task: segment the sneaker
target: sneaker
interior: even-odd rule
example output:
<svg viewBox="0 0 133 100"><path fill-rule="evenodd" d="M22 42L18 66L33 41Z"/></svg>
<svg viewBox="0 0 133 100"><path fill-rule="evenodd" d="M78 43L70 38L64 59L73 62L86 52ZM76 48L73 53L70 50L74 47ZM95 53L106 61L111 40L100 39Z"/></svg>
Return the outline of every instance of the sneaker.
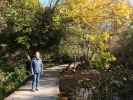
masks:
<svg viewBox="0 0 133 100"><path fill-rule="evenodd" d="M36 89L36 91L39 91L39 89Z"/></svg>
<svg viewBox="0 0 133 100"><path fill-rule="evenodd" d="M32 92L35 92L35 89L32 89Z"/></svg>

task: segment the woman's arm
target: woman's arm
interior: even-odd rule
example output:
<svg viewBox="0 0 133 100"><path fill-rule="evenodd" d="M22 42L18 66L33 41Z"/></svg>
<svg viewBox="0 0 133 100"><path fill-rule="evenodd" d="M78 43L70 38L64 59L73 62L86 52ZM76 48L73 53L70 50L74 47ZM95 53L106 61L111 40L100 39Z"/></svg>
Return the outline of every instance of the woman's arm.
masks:
<svg viewBox="0 0 133 100"><path fill-rule="evenodd" d="M43 73L43 69L44 65L43 66L43 61L41 59L41 73Z"/></svg>
<svg viewBox="0 0 133 100"><path fill-rule="evenodd" d="M33 66L33 61L31 61L31 72L33 76L34 74L33 68L34 64Z"/></svg>

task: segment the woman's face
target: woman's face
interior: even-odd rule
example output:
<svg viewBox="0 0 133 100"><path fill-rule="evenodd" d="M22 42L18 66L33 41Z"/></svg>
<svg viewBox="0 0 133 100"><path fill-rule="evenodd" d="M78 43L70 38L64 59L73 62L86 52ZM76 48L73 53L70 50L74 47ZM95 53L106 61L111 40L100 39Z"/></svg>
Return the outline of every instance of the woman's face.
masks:
<svg viewBox="0 0 133 100"><path fill-rule="evenodd" d="M36 58L40 59L38 58L40 58L40 53L38 52L35 53Z"/></svg>

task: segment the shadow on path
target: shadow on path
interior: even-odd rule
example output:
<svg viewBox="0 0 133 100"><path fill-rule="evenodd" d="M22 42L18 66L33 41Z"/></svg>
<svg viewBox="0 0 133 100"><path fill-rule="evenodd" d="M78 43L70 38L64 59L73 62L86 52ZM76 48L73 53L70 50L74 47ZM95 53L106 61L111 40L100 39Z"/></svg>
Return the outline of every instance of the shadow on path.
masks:
<svg viewBox="0 0 133 100"><path fill-rule="evenodd" d="M32 89L17 89L19 90L15 90L18 91L32 91Z"/></svg>

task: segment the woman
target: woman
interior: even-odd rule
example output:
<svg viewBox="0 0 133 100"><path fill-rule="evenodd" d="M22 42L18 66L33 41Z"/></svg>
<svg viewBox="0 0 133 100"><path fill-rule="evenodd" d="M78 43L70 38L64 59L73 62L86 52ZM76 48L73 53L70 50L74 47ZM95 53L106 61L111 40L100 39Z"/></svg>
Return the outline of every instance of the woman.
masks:
<svg viewBox="0 0 133 100"><path fill-rule="evenodd" d="M31 66L32 78L32 89L33 93L36 89L37 92L39 89L38 90L39 84L40 75L43 73L43 64L42 60L40 56L40 54L37 50L35 53L35 55L32 60L31 62Z"/></svg>

